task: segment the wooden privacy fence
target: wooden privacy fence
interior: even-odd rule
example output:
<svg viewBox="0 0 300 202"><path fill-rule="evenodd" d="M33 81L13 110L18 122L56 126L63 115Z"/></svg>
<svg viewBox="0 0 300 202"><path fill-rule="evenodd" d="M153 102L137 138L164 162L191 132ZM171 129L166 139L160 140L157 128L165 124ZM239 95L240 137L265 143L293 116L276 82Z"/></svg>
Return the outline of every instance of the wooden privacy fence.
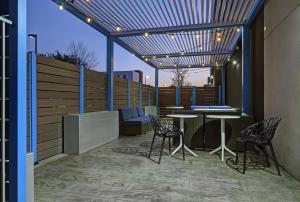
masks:
<svg viewBox="0 0 300 202"><path fill-rule="evenodd" d="M218 105L219 103L219 88L217 87L196 87L195 90L195 95L193 95L193 87L184 87L180 89L180 105L185 107L187 110L192 104L193 96L195 96L195 104L198 105ZM176 105L176 87L160 87L159 90L159 107L163 108L164 107L169 106Z"/></svg>
<svg viewBox="0 0 300 202"><path fill-rule="evenodd" d="M37 79L37 152L38 160L42 160L63 152L63 148L63 115L70 113L79 113L80 109L80 74L78 66L63 62L46 58L39 56L37 59L37 73L36 71ZM91 112L105 110L107 109L107 81L106 74L92 70L85 69L84 74L84 98L85 112ZM146 106L149 104L145 97L150 94L145 89L151 89L150 105L154 105L154 88L143 85L140 93L140 85L138 82L130 81L114 77L114 110L128 106L128 83L130 83L130 106L134 106L138 107L140 103L140 98L142 101L142 106Z"/></svg>

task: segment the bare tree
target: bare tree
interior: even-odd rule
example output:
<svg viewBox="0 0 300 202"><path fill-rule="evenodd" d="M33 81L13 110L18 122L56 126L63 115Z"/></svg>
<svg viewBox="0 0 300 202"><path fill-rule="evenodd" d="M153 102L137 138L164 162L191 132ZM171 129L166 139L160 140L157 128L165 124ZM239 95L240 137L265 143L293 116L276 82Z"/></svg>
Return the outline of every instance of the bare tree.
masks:
<svg viewBox="0 0 300 202"><path fill-rule="evenodd" d="M171 72L173 75L172 79L171 77L172 85L182 87L190 84L189 83L187 80L188 76L189 69L188 71L188 69L180 68L175 68L171 70Z"/></svg>
<svg viewBox="0 0 300 202"><path fill-rule="evenodd" d="M82 64L91 69L95 68L99 63L97 60L95 53L96 52L90 51L88 51L86 47L83 43L84 42L78 42L72 41L70 44L68 49L70 57L76 59L78 64Z"/></svg>
<svg viewBox="0 0 300 202"><path fill-rule="evenodd" d="M68 53L61 53L61 52L57 50L53 53L49 53L43 56L59 60L66 62L68 62L72 64L79 65L81 64L85 66L86 68L93 69L98 66L99 63L98 62L95 53L92 51L88 51L84 44L81 42L77 42L72 41L70 44L68 49Z"/></svg>

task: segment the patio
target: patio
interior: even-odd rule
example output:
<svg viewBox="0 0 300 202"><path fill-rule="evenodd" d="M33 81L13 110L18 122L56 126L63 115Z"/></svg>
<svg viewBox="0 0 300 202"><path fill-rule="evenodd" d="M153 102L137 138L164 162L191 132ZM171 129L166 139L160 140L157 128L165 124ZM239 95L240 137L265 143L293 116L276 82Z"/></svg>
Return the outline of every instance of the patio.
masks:
<svg viewBox="0 0 300 202"><path fill-rule="evenodd" d="M120 201L258 201L300 201L299 102L299 64L300 2L276 0L155 0L148 1L128 0L52 0L56 5L57 12L68 12L105 37L105 72L92 70L82 63L72 64L39 55L37 50L27 53L26 12L26 0L4 0L0 5L2 73L0 77L2 85L1 134L1 202ZM122 47L131 55L153 68L154 85L143 84L143 73L138 81L115 77L115 45ZM163 88L159 83L164 70L210 69L207 85L203 86L173 84ZM156 162L159 158L161 141L155 142L152 158L148 158L154 131L156 136L176 138L173 150L180 143L173 155L168 155L166 146L160 164ZM235 166L234 161L236 153L246 153L248 143L261 148L260 156L254 152L254 147L248 146L248 155ZM165 117L173 118L173 125L164 128L154 122ZM247 136L237 138L249 125L260 122L248 132ZM244 150L236 149L237 141L243 144ZM181 159L184 145L186 149L186 160ZM271 167L265 166L267 158L271 157ZM221 156L209 154L220 149ZM248 161L244 164L246 173L242 174L243 160ZM33 34L34 41L37 48L37 35ZM261 122L272 117L276 117L269 122ZM229 153L223 151L228 146ZM269 151L264 146L271 146Z"/></svg>
<svg viewBox="0 0 300 202"><path fill-rule="evenodd" d="M160 166L147 158L152 137L152 133L148 134L136 137L123 137L113 142L91 151L80 156L66 156L36 168L35 185L35 198L37 202L53 202L58 201L62 202L79 201L170 201L174 202L185 201L210 201L214 202L235 201L241 201L246 202L251 201L283 201L296 202L300 200L300 183L290 176L284 171L280 177L269 172L269 171L277 173L273 162L271 167L265 170L248 169L246 175L241 174L227 166L225 162L221 163L218 156L208 154L208 152L196 151L199 156L196 158L190 155L186 155L186 160L182 161L182 157L180 153L173 157L169 157L164 153ZM158 143L155 154L159 154L160 143ZM153 154L153 159L157 160L158 156Z"/></svg>

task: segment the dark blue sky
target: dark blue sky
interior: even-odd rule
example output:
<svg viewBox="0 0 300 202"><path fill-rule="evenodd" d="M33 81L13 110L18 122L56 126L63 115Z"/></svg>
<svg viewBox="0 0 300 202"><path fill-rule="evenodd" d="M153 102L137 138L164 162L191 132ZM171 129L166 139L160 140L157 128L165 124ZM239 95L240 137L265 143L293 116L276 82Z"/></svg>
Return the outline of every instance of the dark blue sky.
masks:
<svg viewBox="0 0 300 202"><path fill-rule="evenodd" d="M95 52L99 62L99 67L96 69L100 71L105 71L106 61L106 37L95 30L68 12L64 10L63 11L59 10L57 5L50 0L28 0L28 33L34 33L38 34L38 49L40 53L54 52L55 50L59 50L62 52L66 52L71 41L80 41L84 43L88 49ZM114 70L133 70L138 69L143 71L145 75L150 75L150 84L154 85L154 69L144 62L133 56L128 51L117 45L115 45ZM208 75L209 71L190 75L189 81L195 85L203 85ZM169 84L171 75L169 72L160 72L160 84L161 86ZM33 41L29 40L28 43L28 49L33 49Z"/></svg>

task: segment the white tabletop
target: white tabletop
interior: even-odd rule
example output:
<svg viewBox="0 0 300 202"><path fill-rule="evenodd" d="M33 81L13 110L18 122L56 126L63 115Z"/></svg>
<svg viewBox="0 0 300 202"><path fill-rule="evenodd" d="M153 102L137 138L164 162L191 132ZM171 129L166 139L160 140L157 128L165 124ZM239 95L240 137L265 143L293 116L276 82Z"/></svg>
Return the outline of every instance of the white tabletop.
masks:
<svg viewBox="0 0 300 202"><path fill-rule="evenodd" d="M184 109L184 107L182 106L171 106L167 107L164 108L168 109Z"/></svg>
<svg viewBox="0 0 300 202"><path fill-rule="evenodd" d="M206 116L207 118L218 119L236 119L240 118L240 116L234 115L210 115Z"/></svg>
<svg viewBox="0 0 300 202"><path fill-rule="evenodd" d="M195 118L199 117L195 115L181 114L169 114L171 115L167 115L167 117L176 118Z"/></svg>

